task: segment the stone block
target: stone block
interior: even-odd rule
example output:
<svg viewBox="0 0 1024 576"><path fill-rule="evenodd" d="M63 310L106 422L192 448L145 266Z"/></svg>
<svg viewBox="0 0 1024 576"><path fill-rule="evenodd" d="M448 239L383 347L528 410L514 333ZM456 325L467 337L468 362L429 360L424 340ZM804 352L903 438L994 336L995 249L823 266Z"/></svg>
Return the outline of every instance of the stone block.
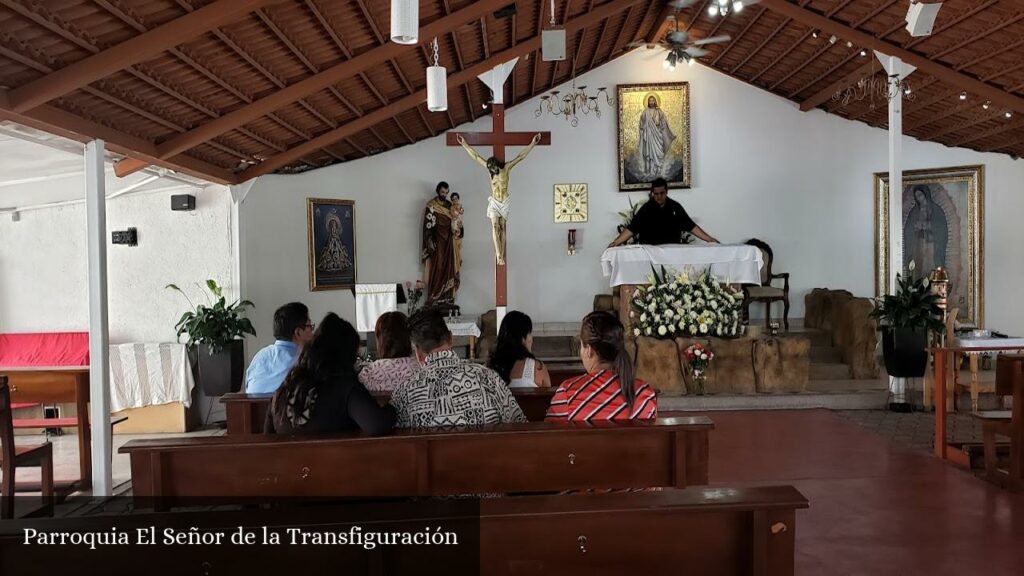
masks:
<svg viewBox="0 0 1024 576"><path fill-rule="evenodd" d="M759 340L754 348L754 363L757 367L756 391L760 393L801 392L806 391L810 368L810 343L807 338L796 336L789 336L781 338L767 338Z"/></svg>
<svg viewBox="0 0 1024 576"><path fill-rule="evenodd" d="M686 392L678 349L674 340L664 340L646 337L638 337L633 345L627 345L627 349L633 353L634 363L636 367L636 377L647 382L658 391L659 395L672 396L680 396Z"/></svg>

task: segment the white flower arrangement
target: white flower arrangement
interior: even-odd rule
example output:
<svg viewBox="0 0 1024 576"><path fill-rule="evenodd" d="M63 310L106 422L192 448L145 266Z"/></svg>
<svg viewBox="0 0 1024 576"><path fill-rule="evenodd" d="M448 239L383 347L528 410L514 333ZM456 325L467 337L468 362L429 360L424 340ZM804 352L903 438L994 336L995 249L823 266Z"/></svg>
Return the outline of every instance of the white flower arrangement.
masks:
<svg viewBox="0 0 1024 576"><path fill-rule="evenodd" d="M706 273L694 278L685 273L668 274L663 267L660 275L656 272L650 276L651 284L638 288L632 297L631 306L638 316L634 334L667 338L682 336L706 336L733 337L739 334L741 315L741 300L732 288L716 281Z"/></svg>

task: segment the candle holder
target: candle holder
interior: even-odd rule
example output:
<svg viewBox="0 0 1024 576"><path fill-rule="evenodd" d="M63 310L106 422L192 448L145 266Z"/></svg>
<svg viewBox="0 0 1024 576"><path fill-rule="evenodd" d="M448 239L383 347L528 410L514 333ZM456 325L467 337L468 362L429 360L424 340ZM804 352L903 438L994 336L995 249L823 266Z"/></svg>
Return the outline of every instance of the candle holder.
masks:
<svg viewBox="0 0 1024 576"><path fill-rule="evenodd" d="M568 255L576 255L576 229L568 229L568 246L567 251Z"/></svg>

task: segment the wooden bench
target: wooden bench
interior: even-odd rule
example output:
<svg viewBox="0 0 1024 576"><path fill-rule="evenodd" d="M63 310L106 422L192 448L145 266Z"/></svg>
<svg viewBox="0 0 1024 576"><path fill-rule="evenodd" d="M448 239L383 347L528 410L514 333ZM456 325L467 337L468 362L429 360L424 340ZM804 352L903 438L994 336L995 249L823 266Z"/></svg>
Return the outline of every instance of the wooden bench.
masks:
<svg viewBox="0 0 1024 576"><path fill-rule="evenodd" d="M551 492L597 488L683 487L708 483L708 434L714 424L707 416L663 418L647 422L585 424L544 422L446 430L400 431L389 437L372 437L356 434L323 437L245 436L199 437L130 441L118 451L130 455L133 493L143 508L152 497L157 507L171 507L188 498L313 497L394 497L489 493Z"/></svg>
<svg viewBox="0 0 1024 576"><path fill-rule="evenodd" d="M6 376L0 375L0 469L2 476L0 483L0 520L14 518L14 510L16 486L16 472L18 468L39 467L41 471L40 490L43 502L43 510L45 514L52 515L54 490L53 473L54 468L52 450L52 445L48 442L32 446L16 445L12 423L12 412L8 380Z"/></svg>
<svg viewBox="0 0 1024 576"><path fill-rule="evenodd" d="M1024 355L1005 355L997 356L997 369L995 391L998 396L1012 395L1012 409L1007 411L992 411L974 412L974 417L981 420L983 433L984 453L986 480L1012 490L1024 490ZM1007 470L1000 469L996 439L996 435L1008 437L1010 441L1009 452L1009 466Z"/></svg>
<svg viewBox="0 0 1024 576"><path fill-rule="evenodd" d="M259 394L229 393L221 397L220 402L225 405L228 435L245 434L263 434L265 418L270 406L273 394ZM551 400L556 390L555 386L547 388L513 388L512 392L528 420L532 422L543 421ZM390 400L390 392L371 392L375 399L383 406Z"/></svg>
<svg viewBox="0 0 1024 576"><path fill-rule="evenodd" d="M119 559L146 564L148 572L163 574L270 574L295 572L296 552L307 565L338 566L345 575L415 574L550 575L586 576L648 574L739 576L791 576L794 572L797 510L807 508L808 500L790 485L740 488L698 488L617 494L546 496L417 502L358 503L245 510L224 510L166 514L146 513L96 517L82 516L47 520L47 533L109 532L113 521L119 532L134 535L155 526L158 540L165 529L187 534L192 526L202 533L226 534L221 544L172 546L163 545L110 548ZM83 574L110 572L111 553L99 553L84 546L62 546L56 554L51 546L24 545L24 527L0 525L0 552L10 573L54 574L72 566ZM292 545L289 528L309 537L348 535L358 531L362 536L408 532L422 535L426 526L449 545L378 545L370 551L359 545ZM239 530L256 535L257 546L231 545L227 536ZM265 525L268 533L281 535L280 545L261 545Z"/></svg>

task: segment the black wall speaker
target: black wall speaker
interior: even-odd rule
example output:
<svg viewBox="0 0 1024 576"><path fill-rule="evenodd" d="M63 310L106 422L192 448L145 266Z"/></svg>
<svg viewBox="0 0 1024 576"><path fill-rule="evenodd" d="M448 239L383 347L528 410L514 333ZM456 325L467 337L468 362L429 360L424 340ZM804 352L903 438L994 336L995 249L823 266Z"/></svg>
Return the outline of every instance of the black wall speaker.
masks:
<svg viewBox="0 0 1024 576"><path fill-rule="evenodd" d="M185 195L171 195L171 207L172 211L190 211L195 210L195 195L183 194Z"/></svg>

